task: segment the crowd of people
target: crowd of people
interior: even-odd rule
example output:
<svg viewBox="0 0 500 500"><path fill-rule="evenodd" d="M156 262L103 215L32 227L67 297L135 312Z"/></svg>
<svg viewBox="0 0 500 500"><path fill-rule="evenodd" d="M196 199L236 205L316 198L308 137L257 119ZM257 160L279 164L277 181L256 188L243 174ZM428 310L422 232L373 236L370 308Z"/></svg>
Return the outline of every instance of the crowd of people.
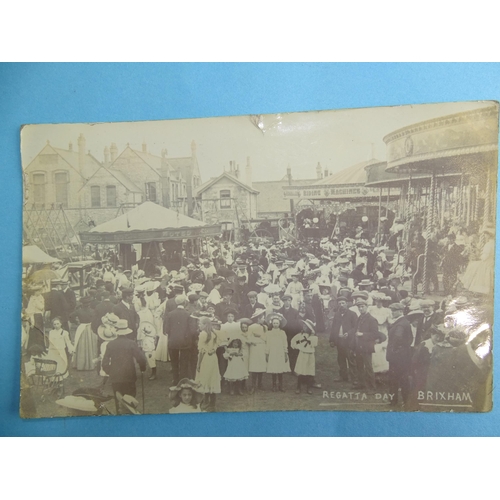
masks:
<svg viewBox="0 0 500 500"><path fill-rule="evenodd" d="M157 363L171 363L171 412L216 411L216 396L222 392L237 397L265 390L285 391L283 378L296 376L296 393L312 394L314 389L346 388L371 393L385 391L391 394L390 405L418 410L420 395L439 392L475 394L471 405L477 409L483 401L490 360L485 354L490 332L479 327L492 322L487 308L475 306L493 292L493 227L485 227L474 243L483 245L474 252L457 244L458 233L451 229L436 242L442 261L432 270L433 296L412 292L409 284L415 269L386 245L377 245L360 230L354 237L311 239L300 243L287 241L234 243L212 240L205 245L202 255L184 255L184 264L179 270L168 270L161 258L145 272L136 266L126 270L113 259L96 266L90 277L88 293L79 299L66 280L51 280L50 291L44 293L42 284L25 286L23 309L23 347L27 359L44 356L57 360L59 372L65 376L82 370L98 370L103 391L109 381L114 394L136 396L137 368L147 374L148 383L164 383L157 372ZM316 350L329 349L338 365L338 377L322 388L316 379ZM443 274L442 286L437 278L438 271Z"/></svg>

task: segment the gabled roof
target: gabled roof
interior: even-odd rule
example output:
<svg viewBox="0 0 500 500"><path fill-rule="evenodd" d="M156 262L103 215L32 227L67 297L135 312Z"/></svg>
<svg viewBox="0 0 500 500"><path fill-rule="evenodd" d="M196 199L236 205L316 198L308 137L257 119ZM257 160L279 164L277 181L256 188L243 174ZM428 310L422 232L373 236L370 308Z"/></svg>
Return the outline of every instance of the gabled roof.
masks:
<svg viewBox="0 0 500 500"><path fill-rule="evenodd" d="M98 171L102 169L112 176L119 182L129 191L134 193L138 193L142 194L143 193L140 188L137 187L123 172L118 169L114 169L108 168L101 166L85 183L80 190L84 188L92 179L98 172Z"/></svg>
<svg viewBox="0 0 500 500"><path fill-rule="evenodd" d="M60 148L52 148L69 164L79 172L79 155L78 151L71 151ZM85 156L85 163L84 168L97 170L102 164L97 160L90 154L86 152ZM85 171L84 176L89 173Z"/></svg>
<svg viewBox="0 0 500 500"><path fill-rule="evenodd" d="M128 148L132 151L154 170L158 173L160 173L162 165L162 158L158 156L154 155L150 153L136 150L132 149L129 145Z"/></svg>
<svg viewBox="0 0 500 500"><path fill-rule="evenodd" d="M79 175L84 179L86 179L85 175L82 175L79 168L79 156L78 152L66 150L54 147L49 143L42 148L42 149L26 167L26 171L40 155L48 154L49 153L56 154L70 167ZM100 162L91 155L89 154L85 154L85 164L86 170L92 170L92 175L101 166ZM91 172L83 172L87 174Z"/></svg>
<svg viewBox="0 0 500 500"><path fill-rule="evenodd" d="M198 187L195 193L195 196L199 196L203 192L211 186L216 183L221 179L226 178L230 180L236 184L252 193L258 194L260 192L245 184L235 177L231 175L227 172L223 172L220 176L210 179Z"/></svg>

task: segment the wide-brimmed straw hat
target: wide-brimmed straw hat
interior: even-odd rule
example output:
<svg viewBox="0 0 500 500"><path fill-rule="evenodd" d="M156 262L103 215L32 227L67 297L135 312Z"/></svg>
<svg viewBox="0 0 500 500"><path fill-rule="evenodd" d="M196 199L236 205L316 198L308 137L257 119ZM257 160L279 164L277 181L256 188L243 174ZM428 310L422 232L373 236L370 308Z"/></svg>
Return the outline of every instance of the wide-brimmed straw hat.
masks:
<svg viewBox="0 0 500 500"><path fill-rule="evenodd" d="M301 323L306 326L306 327L309 331L309 333L314 334L315 334L315 327L314 323L310 320L308 319L304 319L306 320L301 320Z"/></svg>
<svg viewBox="0 0 500 500"><path fill-rule="evenodd" d="M241 319L237 321L241 324L245 324L249 325L253 324L252 320L248 318L241 318Z"/></svg>
<svg viewBox="0 0 500 500"><path fill-rule="evenodd" d="M61 399L56 400L56 404L67 408L76 410L84 412L93 413L98 410L95 404L92 400L82 397L74 396L71 395Z"/></svg>
<svg viewBox="0 0 500 500"><path fill-rule="evenodd" d="M186 378L180 380L176 386L170 387L170 393L169 398L174 399L181 390L187 388L198 394L203 395L204 393L202 386L198 383L193 380Z"/></svg>
<svg viewBox="0 0 500 500"><path fill-rule="evenodd" d="M262 308L257 308L254 312L251 317L251 319L255 319L266 313L266 309Z"/></svg>
<svg viewBox="0 0 500 500"><path fill-rule="evenodd" d="M159 281L151 280L153 281L148 281L144 284L144 288L146 292L150 292L155 290L160 286L160 282Z"/></svg>
<svg viewBox="0 0 500 500"><path fill-rule="evenodd" d="M126 335L132 333L132 331L128 326L128 321L124 319L121 319L116 323L115 328L116 335L121 336Z"/></svg>
<svg viewBox="0 0 500 500"><path fill-rule="evenodd" d="M280 327L281 329L285 327L287 323L287 321L284 316L278 313L269 313L271 314L267 315L266 320L267 324L271 326L274 319L278 319L280 322Z"/></svg>
<svg viewBox="0 0 500 500"><path fill-rule="evenodd" d="M139 332L146 336L152 337L156 337L157 333L157 330L154 324L148 321L144 321L140 323L139 328Z"/></svg>
<svg viewBox="0 0 500 500"><path fill-rule="evenodd" d="M189 285L189 290L193 292L199 292L203 290L204 285L200 283L191 283L193 284Z"/></svg>
<svg viewBox="0 0 500 500"><path fill-rule="evenodd" d="M117 337L116 331L114 327L108 324L99 325L97 331L98 336L104 341L107 342L116 339Z"/></svg>

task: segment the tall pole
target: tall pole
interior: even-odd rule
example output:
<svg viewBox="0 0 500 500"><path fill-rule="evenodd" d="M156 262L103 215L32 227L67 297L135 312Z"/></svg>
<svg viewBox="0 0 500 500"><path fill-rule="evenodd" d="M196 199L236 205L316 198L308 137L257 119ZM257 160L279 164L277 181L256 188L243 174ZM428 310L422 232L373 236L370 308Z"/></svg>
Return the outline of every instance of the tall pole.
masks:
<svg viewBox="0 0 500 500"><path fill-rule="evenodd" d="M377 235L377 245L380 245L380 239L381 215L382 194L382 187L380 187L379 196L378 218Z"/></svg>
<svg viewBox="0 0 500 500"><path fill-rule="evenodd" d="M388 187L387 200L386 211L385 216L388 217L388 210L390 199L390 187Z"/></svg>
<svg viewBox="0 0 500 500"><path fill-rule="evenodd" d="M429 197L429 202L427 208L427 223L424 256L423 283L423 294L428 293L429 285L428 275L429 257L429 243L434 226L434 215L435 193L436 175L433 169L431 177L431 183Z"/></svg>
<svg viewBox="0 0 500 500"><path fill-rule="evenodd" d="M404 230L404 239L405 261L408 254L408 252L410 242L410 238L409 231L410 227L411 207L411 203L412 177L410 170L408 185L407 190L407 197L406 210Z"/></svg>

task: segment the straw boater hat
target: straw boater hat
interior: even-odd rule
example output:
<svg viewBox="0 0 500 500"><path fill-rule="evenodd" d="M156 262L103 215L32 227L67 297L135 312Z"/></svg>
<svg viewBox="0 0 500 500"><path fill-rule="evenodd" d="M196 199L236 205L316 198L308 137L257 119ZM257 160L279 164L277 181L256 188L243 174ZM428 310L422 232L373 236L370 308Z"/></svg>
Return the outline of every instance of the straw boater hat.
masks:
<svg viewBox="0 0 500 500"><path fill-rule="evenodd" d="M266 321L271 327L272 321L274 319L278 319L280 322L280 327L281 329L285 327L287 323L287 322L284 316L278 313L272 313L268 315L267 314Z"/></svg>
<svg viewBox="0 0 500 500"><path fill-rule="evenodd" d="M182 389L190 389L196 394L203 395L204 393L202 386L198 383L194 381L186 378L180 380L176 386L170 387L170 392L169 396L171 400L175 399L175 398Z"/></svg>
<svg viewBox="0 0 500 500"><path fill-rule="evenodd" d="M139 326L139 333L141 333L146 336L151 337L156 337L157 333L157 330L154 324L148 321L143 321Z"/></svg>
<svg viewBox="0 0 500 500"><path fill-rule="evenodd" d="M266 313L266 309L262 308L257 308L254 312L251 317L251 319L255 319Z"/></svg>
<svg viewBox="0 0 500 500"><path fill-rule="evenodd" d="M119 319L117 323L116 322L115 331L117 336L123 336L132 333L132 331L128 326L128 321L124 319Z"/></svg>
<svg viewBox="0 0 500 500"><path fill-rule="evenodd" d="M410 321L412 321L418 318L424 314L420 309L413 309L408 312L406 316Z"/></svg>
<svg viewBox="0 0 500 500"><path fill-rule="evenodd" d="M252 321L252 320L248 318L241 318L239 321L240 324L247 324L249 326L254 323Z"/></svg>
<svg viewBox="0 0 500 500"><path fill-rule="evenodd" d="M301 320L301 323L306 326L309 331L308 333L313 334L315 334L315 327L314 323L310 320L308 319L304 319L306 320Z"/></svg>
<svg viewBox="0 0 500 500"><path fill-rule="evenodd" d="M362 279L358 284L358 286L368 286L373 285L373 282L368 279Z"/></svg>
<svg viewBox="0 0 500 500"><path fill-rule="evenodd" d="M368 293L364 291L356 291L352 293L351 298L354 299L359 299L357 298L367 301L368 299Z"/></svg>

